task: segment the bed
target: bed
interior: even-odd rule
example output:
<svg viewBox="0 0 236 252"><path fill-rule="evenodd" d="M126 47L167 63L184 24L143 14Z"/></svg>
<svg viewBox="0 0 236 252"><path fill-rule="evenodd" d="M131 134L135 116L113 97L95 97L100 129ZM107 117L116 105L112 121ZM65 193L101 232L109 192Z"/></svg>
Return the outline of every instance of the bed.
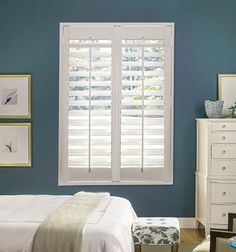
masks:
<svg viewBox="0 0 236 252"><path fill-rule="evenodd" d="M73 196L33 195L22 195L8 196L0 196L0 252L32 252L32 248L35 235L39 227L48 216L52 213L60 206L69 200ZM134 248L131 230L131 226L136 217L136 215L129 201L123 198L118 197L108 196L100 203L89 217L83 229L81 252L133 252Z"/></svg>

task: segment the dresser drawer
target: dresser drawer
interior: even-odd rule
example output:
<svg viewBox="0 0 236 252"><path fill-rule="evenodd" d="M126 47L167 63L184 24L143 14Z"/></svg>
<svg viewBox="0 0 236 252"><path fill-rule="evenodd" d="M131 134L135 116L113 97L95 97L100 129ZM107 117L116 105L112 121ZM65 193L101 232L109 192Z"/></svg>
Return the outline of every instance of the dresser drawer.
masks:
<svg viewBox="0 0 236 252"><path fill-rule="evenodd" d="M236 203L236 183L212 183L211 186L211 203Z"/></svg>
<svg viewBox="0 0 236 252"><path fill-rule="evenodd" d="M236 144L214 144L216 145L212 145L212 158L236 158Z"/></svg>
<svg viewBox="0 0 236 252"><path fill-rule="evenodd" d="M228 221L228 213L235 213L236 211L236 205L211 205L211 224L216 224L227 225Z"/></svg>
<svg viewBox="0 0 236 252"><path fill-rule="evenodd" d="M236 130L236 123L229 123L222 122L218 123L212 123L211 126L211 130L216 131L216 130L219 131L217 130L229 131Z"/></svg>
<svg viewBox="0 0 236 252"><path fill-rule="evenodd" d="M212 132L211 137L211 142L214 143L236 143L236 131L231 131L233 132L229 131L228 132L226 131L220 131L216 132Z"/></svg>
<svg viewBox="0 0 236 252"><path fill-rule="evenodd" d="M211 165L211 175L222 176L236 176L236 161L228 160L212 160Z"/></svg>

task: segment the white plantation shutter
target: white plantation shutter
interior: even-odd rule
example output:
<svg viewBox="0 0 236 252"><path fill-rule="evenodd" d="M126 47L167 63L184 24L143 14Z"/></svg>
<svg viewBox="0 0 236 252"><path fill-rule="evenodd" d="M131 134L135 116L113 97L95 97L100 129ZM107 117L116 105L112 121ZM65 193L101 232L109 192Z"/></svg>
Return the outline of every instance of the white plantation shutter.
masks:
<svg viewBox="0 0 236 252"><path fill-rule="evenodd" d="M112 29L96 29L92 27L89 29L70 27L65 27L64 34L65 41L64 48L66 55L67 65L65 69L65 87L67 90L67 104L65 104L68 109L67 114L67 145L66 149L67 155L66 161L67 171L67 180L73 180L91 181L95 180L102 181L111 180L111 122L111 107L112 68L111 39L112 33Z"/></svg>
<svg viewBox="0 0 236 252"><path fill-rule="evenodd" d="M168 136L170 133L170 109L169 99L170 93L170 86L166 77L171 69L168 69L168 61L171 56L170 31L162 27L158 29L147 27L144 29L139 29L130 27L122 31L122 56L121 63L122 67L121 96L121 161L120 168L121 180L128 181L152 181L165 180L168 169L170 158L170 140Z"/></svg>
<svg viewBox="0 0 236 252"><path fill-rule="evenodd" d="M146 173L146 169L151 168L164 168L164 40L150 40L145 38L133 40L122 40L122 82L121 103L122 107L121 114L121 168L126 169L137 169L137 172ZM135 179L136 177L130 176L130 179ZM128 172L133 175L132 171Z"/></svg>
<svg viewBox="0 0 236 252"><path fill-rule="evenodd" d="M60 164L60 184L95 183L150 183L171 182L172 178L171 110L172 100L173 29L173 25L123 24L70 24L61 25L61 63L60 110L60 148L59 152Z"/></svg>

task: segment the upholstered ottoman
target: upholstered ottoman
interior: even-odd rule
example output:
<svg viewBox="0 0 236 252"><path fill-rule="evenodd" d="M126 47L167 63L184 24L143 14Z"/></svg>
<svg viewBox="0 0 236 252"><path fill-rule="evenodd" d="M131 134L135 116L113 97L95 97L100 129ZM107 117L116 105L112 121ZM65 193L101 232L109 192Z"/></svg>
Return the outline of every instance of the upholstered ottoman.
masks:
<svg viewBox="0 0 236 252"><path fill-rule="evenodd" d="M141 252L141 245L171 245L171 252L177 252L179 247L180 239L180 231L178 219L174 218L137 218L132 227L132 233L135 246L135 252Z"/></svg>

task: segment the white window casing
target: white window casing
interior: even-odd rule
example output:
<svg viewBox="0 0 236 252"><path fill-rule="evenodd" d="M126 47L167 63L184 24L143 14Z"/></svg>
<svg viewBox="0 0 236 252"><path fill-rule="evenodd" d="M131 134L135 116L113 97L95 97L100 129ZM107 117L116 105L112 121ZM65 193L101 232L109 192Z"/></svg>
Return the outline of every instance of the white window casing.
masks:
<svg viewBox="0 0 236 252"><path fill-rule="evenodd" d="M59 102L59 185L79 185L88 184L92 185L150 184L173 184L173 88L174 66L174 23L60 23L60 79Z"/></svg>

